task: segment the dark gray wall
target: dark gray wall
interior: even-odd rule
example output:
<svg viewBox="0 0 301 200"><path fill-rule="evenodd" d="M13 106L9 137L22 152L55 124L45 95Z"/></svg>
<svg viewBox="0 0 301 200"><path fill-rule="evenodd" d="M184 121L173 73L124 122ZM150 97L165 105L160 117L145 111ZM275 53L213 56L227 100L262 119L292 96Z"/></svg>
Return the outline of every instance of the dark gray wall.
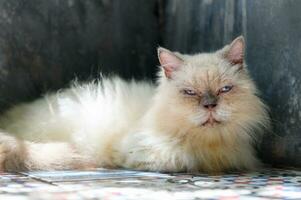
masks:
<svg viewBox="0 0 301 200"><path fill-rule="evenodd" d="M83 80L96 77L101 70L104 74L115 73L125 78L154 78L157 63L156 54L156 46L161 45L185 53L193 53L203 51L213 51L228 43L238 35L244 35L247 43L247 64L262 93L262 98L270 105L273 122L274 132L267 135L262 145L261 155L268 163L301 166L301 135L300 131L301 113L300 93L301 59L301 1L295 0L154 0L0 0L0 110L4 110L15 103L36 98L43 92L63 87L76 76Z"/></svg>
<svg viewBox="0 0 301 200"><path fill-rule="evenodd" d="M46 91L64 86L77 76L81 80L97 76L99 71L105 74L110 73L116 73L126 78L134 78L153 77L156 68L151 66L155 66L157 62L155 49L158 44L159 37L158 12L158 5L156 0L141 1L131 0L41 0L0 0L0 110L5 109L15 103L35 98Z"/></svg>
<svg viewBox="0 0 301 200"><path fill-rule="evenodd" d="M165 20L164 45L168 48L179 51L192 53L194 52L215 50L228 43L234 38L241 34L245 36L247 44L247 63L252 75L257 83L259 88L262 92L262 98L267 102L271 109L274 131L267 135L262 145L262 150L261 154L266 162L277 164L291 164L301 166L301 78L301 1L295 0L254 0L250 1L244 0L201 0L169 0L166 4Z"/></svg>

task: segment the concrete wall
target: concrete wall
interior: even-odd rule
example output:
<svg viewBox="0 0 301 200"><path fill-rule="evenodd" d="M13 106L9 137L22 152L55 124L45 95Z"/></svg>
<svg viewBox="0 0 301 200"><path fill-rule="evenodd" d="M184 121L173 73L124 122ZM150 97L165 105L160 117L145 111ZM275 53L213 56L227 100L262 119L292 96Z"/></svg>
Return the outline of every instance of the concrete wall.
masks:
<svg viewBox="0 0 301 200"><path fill-rule="evenodd" d="M159 38L158 15L158 3L154 0L143 1L129 0L27 0L0 0L0 110L5 109L15 103L35 98L46 91L57 89L67 84L76 76L82 80L92 77L96 77L100 71L105 74L116 73L126 78L137 77L135 78L152 77L156 69L155 66L157 62L155 47L157 47Z"/></svg>
<svg viewBox="0 0 301 200"><path fill-rule="evenodd" d="M216 50L240 34L245 36L247 44L247 53L246 57L249 68L262 93L262 98L270 105L273 122L274 132L267 135L262 145L261 154L266 162L277 164L285 164L301 166L301 103L300 99L301 53L301 1L295 0L155 0L0 0L0 110L4 110L16 103L30 100L49 90L54 90L64 86L76 76L83 80L96 77L101 70L104 74L115 73L127 78L154 78L157 62L155 49L159 44L168 48L186 53Z"/></svg>

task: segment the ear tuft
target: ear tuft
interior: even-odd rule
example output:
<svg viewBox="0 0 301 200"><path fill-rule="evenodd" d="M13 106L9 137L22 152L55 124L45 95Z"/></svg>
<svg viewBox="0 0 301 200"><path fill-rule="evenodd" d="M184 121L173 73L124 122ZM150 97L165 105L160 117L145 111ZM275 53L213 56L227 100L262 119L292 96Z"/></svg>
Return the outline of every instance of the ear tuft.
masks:
<svg viewBox="0 0 301 200"><path fill-rule="evenodd" d="M233 40L233 41L230 45L230 46L226 54L226 58L230 63L234 65L237 64L243 64L244 60L245 46L245 42L243 36L240 36Z"/></svg>
<svg viewBox="0 0 301 200"><path fill-rule="evenodd" d="M164 48L160 47L158 49L158 56L160 64L164 71L166 77L170 79L172 77L172 73L180 68L183 64L183 60L177 56L177 55L170 51Z"/></svg>

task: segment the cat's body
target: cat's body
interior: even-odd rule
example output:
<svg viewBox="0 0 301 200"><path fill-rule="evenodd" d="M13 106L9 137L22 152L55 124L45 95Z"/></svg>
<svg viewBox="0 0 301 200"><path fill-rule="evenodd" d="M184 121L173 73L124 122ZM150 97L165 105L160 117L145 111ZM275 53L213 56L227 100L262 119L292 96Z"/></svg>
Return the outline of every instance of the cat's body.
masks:
<svg viewBox="0 0 301 200"><path fill-rule="evenodd" d="M32 103L20 105L7 112L0 120L0 127L10 134L0 134L0 165L5 170L63 169L70 168L101 167L121 167L145 170L160 171L194 171L217 172L229 170L236 170L253 169L259 164L254 151L254 142L259 138L262 131L268 124L268 118L264 105L256 95L256 89L248 74L243 62L239 56L242 52L235 52L243 44L243 38L238 38L230 45L215 53L190 56L170 52L164 49L159 49L159 58L163 69L160 75L158 86L144 82L127 82L118 78L104 79L87 84L75 85L71 88L47 96Z"/></svg>

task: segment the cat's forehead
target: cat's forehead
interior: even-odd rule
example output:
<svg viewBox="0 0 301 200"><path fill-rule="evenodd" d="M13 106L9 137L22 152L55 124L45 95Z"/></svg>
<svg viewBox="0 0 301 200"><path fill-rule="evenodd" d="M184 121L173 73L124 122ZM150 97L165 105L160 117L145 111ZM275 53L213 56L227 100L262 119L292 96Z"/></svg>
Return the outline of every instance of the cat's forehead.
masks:
<svg viewBox="0 0 301 200"><path fill-rule="evenodd" d="M222 60L219 56L214 53L201 53L203 54L198 54L191 56L187 57L186 60L185 60L187 64L193 66L193 67L202 68L211 68L215 66L219 65L219 64Z"/></svg>
<svg viewBox="0 0 301 200"><path fill-rule="evenodd" d="M205 82L208 86L208 82L213 85L218 84L222 82L226 82L234 78L233 73L229 65L220 57L214 54L198 54L190 57L186 57L186 63L178 77L180 82L193 85L204 85Z"/></svg>
<svg viewBox="0 0 301 200"><path fill-rule="evenodd" d="M220 57L214 54L201 54L190 57L186 60L187 66L186 72L191 76L195 77L199 79L208 79L213 78L222 74L225 74L228 70L229 72L228 67L224 60L220 58Z"/></svg>

